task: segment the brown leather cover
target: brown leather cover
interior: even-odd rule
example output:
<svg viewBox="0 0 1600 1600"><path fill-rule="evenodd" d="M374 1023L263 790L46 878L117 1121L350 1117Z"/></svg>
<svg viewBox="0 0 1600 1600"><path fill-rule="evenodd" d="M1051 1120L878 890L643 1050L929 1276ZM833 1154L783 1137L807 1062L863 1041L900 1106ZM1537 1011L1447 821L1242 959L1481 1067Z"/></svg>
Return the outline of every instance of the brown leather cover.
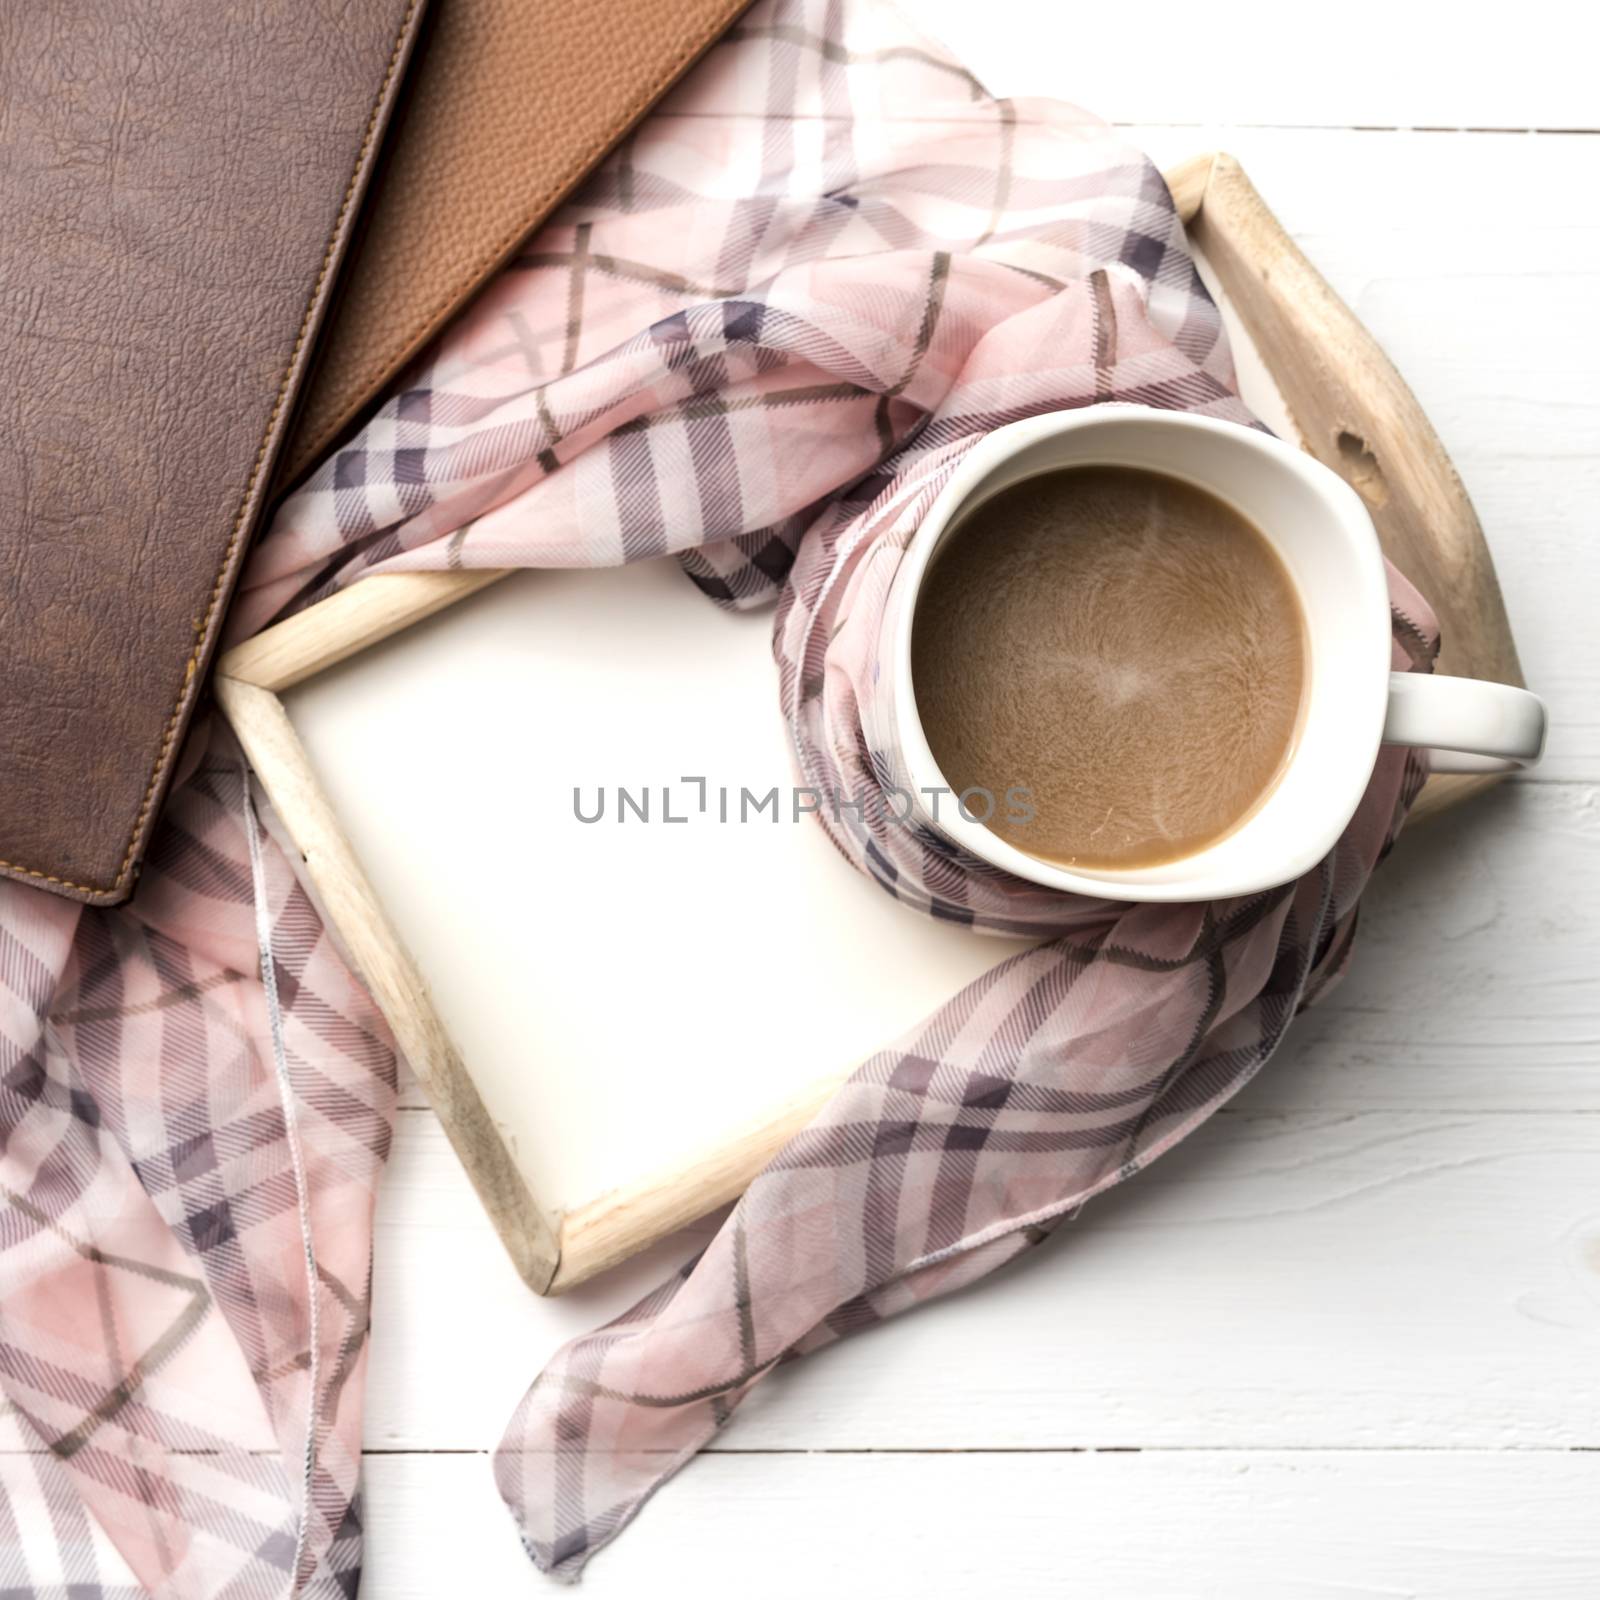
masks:
<svg viewBox="0 0 1600 1600"><path fill-rule="evenodd" d="M0 873L95 904L126 897L217 635L225 599L265 502L273 466L418 24L422 0L32 0L0 7Z"/></svg>
<svg viewBox="0 0 1600 1600"><path fill-rule="evenodd" d="M749 0L432 0L429 24L349 261L303 408L279 471L280 487L297 480L345 435L406 364L738 15Z"/></svg>
<svg viewBox="0 0 1600 1600"><path fill-rule="evenodd" d="M302 473L375 399L390 379L737 15L746 0L436 0L373 191L355 222L418 30L419 0L31 0L0 12L0 875L93 903L115 903L130 894L245 551L277 485Z"/></svg>

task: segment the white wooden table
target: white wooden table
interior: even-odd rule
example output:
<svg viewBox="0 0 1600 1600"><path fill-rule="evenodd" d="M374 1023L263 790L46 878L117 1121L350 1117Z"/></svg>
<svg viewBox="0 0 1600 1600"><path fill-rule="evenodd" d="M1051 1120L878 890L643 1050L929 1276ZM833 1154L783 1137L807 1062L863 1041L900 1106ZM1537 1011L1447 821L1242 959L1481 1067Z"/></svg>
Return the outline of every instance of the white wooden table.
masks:
<svg viewBox="0 0 1600 1600"><path fill-rule="evenodd" d="M1494 547L1529 681L1550 699L1555 731L1545 767L1401 845L1370 895L1352 974L1246 1093L1193 1140L1000 1279L784 1371L761 1386L717 1448L688 1469L584 1580L594 1596L1055 1596L1293 1600L1340 1596L1593 1597L1600 1589L1600 653L1594 619L1600 591L1600 102L1578 8L1543 0L1483 14L1353 0L1321 20L1265 0L1089 7L1044 0L921 0L909 8L1000 93L1073 98L1120 122L1161 164L1216 147L1233 151L1291 232L1389 350L1453 452ZM517 1281L425 1103L409 1090L380 1206L367 1440L367 1600L540 1593L492 1485L487 1454L528 1381L559 1341L617 1312L690 1248L682 1239L563 1301L538 1302Z"/></svg>

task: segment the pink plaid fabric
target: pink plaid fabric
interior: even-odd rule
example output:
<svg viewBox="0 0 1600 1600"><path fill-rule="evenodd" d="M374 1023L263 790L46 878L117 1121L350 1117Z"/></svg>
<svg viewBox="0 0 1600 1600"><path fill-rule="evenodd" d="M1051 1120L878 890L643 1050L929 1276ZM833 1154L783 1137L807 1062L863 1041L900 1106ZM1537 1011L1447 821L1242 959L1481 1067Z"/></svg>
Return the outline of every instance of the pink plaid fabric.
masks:
<svg viewBox="0 0 1600 1600"><path fill-rule="evenodd" d="M995 102L961 69L874 5L764 0L457 324L372 421L286 504L254 557L232 619L234 638L371 571L474 566L591 566L673 554L713 600L742 607L775 598L782 704L806 783L847 803L818 816L848 858L909 907L974 928L1042 938L865 1062L832 1105L761 1174L706 1252L625 1316L560 1351L516 1412L497 1456L497 1479L538 1565L572 1577L775 1365L986 1274L1184 1136L1247 1080L1347 959L1360 892L1424 777L1416 759L1388 751L1340 846L1300 883L1230 903L1144 908L1058 896L985 867L930 833L892 825L877 632L904 542L968 445L1013 418L1110 399L1195 410L1245 423L1216 311L1197 280L1161 177L1099 124L1058 104ZM31 1451L4 1459L0 1587L20 1593L349 1594L359 1564L358 1457L372 1190L387 1147L395 1063L381 1020L335 956L291 865L256 818L238 751L218 725L200 730L133 906L88 912L0 884L1 1380ZM1396 666L1429 669L1438 633L1425 603L1392 573Z"/></svg>
<svg viewBox="0 0 1600 1600"><path fill-rule="evenodd" d="M134 903L121 911L86 910L15 884L0 889L0 1228L0 1384L12 1415L0 1421L0 1592L16 1596L348 1595L360 1568L359 1476L373 1193L390 1141L396 1063L381 1017L334 953L284 855L261 837L247 805L246 775L232 743L216 729L197 734ZM270 964L259 962L262 927L270 932Z"/></svg>

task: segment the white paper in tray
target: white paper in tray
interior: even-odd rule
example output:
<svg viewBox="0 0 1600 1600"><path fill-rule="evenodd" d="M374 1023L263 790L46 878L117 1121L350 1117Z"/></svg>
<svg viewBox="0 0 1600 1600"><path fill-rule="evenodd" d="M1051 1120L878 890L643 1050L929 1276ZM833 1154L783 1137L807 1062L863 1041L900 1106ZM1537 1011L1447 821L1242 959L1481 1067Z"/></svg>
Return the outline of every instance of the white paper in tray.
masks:
<svg viewBox="0 0 1600 1600"><path fill-rule="evenodd" d="M908 911L840 857L813 817L793 818L791 766L770 646L771 614L724 614L669 561L595 572L520 574L290 692L290 716L380 898L431 985L438 1011L541 1201L565 1209L696 1152L816 1079L854 1065L1022 943L986 938ZM650 800L650 822L617 810L618 787ZM739 819L742 789L762 798L776 785L780 802ZM604 820L584 824L574 812L574 787L588 817L605 789ZM685 823L662 822L662 786ZM706 778L707 812L698 808L693 775ZM726 787L729 822L718 820Z"/></svg>

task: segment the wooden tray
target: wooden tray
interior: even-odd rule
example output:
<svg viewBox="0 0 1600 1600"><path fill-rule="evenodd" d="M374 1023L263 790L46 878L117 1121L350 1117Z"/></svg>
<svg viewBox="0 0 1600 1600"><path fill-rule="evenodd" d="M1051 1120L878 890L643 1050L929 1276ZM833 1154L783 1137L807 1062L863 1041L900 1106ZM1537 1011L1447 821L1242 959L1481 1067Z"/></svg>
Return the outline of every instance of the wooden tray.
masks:
<svg viewBox="0 0 1600 1600"><path fill-rule="evenodd" d="M466 893L495 893L462 856L493 860L495 838L524 856L541 845L505 801L505 779L472 795L472 750L413 749L426 725L417 692L448 696L451 671L478 671L474 694L536 682L541 663L520 651L528 634L561 626L552 596L582 582L599 618L621 623L692 603L697 654L747 662L755 626L764 656L767 620L733 621L637 569L615 574L528 574L476 606L471 630L450 618L385 642L509 575L498 571L379 575L237 646L218 664L216 693L306 868L325 915L375 996L525 1281L541 1294L566 1290L738 1195L774 1152L811 1118L860 1055L907 1025L1011 948L912 918L836 859L809 825L759 869L826 886L795 917L848 926L882 958L887 943L905 956L874 989L852 989L847 949L823 979L840 983L839 1004L789 1026L795 1059L838 1063L823 1080L731 1073L726 1062L699 1062L681 1037L727 1004L713 986L695 993L692 966L666 1009L612 988L604 1017L585 1010L579 973L626 950L630 929L567 929L574 896L550 895L560 914L508 881L499 901L466 906ZM1247 400L1362 493L1387 551L1437 607L1445 635L1440 670L1517 684L1523 681L1490 556L1472 506L1432 426L1382 351L1291 242L1232 157L1206 155L1167 176L1234 335ZM601 1117L620 1164L596 1195L563 1169L562 1130L574 1116ZM661 1077L711 1139L661 1166L654 1139ZM465 835L444 858L414 791L432 768L457 778L446 831ZM1496 780L1490 775L1431 778L1412 815L1425 818ZM564 1010L571 1025L555 1032L554 1076L535 1082L541 1017ZM766 707L721 707L782 737L770 686L754 684ZM508 939L528 944L530 983L524 988L501 960ZM607 1087L620 1059L665 1063L660 1073ZM361 785L390 756L411 762L387 788ZM794 952L832 943L799 924L784 931ZM483 926L515 894L518 917L495 939ZM591 1033L614 1040L612 1060L580 1057ZM568 1103L567 1085L589 1084L592 1098ZM578 872L559 849L544 870ZM736 896L747 868L720 873ZM720 925L708 915L700 937L714 941ZM429 737L446 742L453 729L442 719ZM723 670L715 681L750 679L751 673ZM760 986L756 967L734 994ZM386 683L407 688L385 707ZM671 937L693 945L679 918ZM732 953L749 956L734 926Z"/></svg>

